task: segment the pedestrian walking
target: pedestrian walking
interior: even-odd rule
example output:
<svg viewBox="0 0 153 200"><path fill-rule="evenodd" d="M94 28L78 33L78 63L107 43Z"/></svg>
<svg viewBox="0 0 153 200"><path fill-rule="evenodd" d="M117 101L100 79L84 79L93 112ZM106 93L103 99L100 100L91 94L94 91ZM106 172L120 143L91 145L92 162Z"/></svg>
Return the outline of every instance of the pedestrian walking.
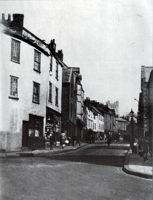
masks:
<svg viewBox="0 0 153 200"><path fill-rule="evenodd" d="M143 142L141 141L143 141L142 137L139 137L138 142L138 152L141 158L143 155L143 144L142 146Z"/></svg>
<svg viewBox="0 0 153 200"><path fill-rule="evenodd" d="M50 134L50 139L49 137L50 141L50 149L53 149L54 141L54 135L52 131Z"/></svg>
<svg viewBox="0 0 153 200"><path fill-rule="evenodd" d="M147 138L144 138L143 141L143 145L142 143L143 147L143 155L144 161L148 160L148 158L149 146Z"/></svg>
<svg viewBox="0 0 153 200"><path fill-rule="evenodd" d="M64 148L65 144L66 137L66 133L64 132L62 132L60 136L60 141L62 146L62 150Z"/></svg>
<svg viewBox="0 0 153 200"><path fill-rule="evenodd" d="M111 137L108 133L107 140L107 145L110 146L111 142Z"/></svg>

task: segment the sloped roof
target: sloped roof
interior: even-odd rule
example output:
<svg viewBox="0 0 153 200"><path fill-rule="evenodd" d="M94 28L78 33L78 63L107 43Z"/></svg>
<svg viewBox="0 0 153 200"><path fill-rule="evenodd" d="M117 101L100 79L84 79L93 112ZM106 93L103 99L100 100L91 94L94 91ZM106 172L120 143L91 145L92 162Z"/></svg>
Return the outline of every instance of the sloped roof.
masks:
<svg viewBox="0 0 153 200"><path fill-rule="evenodd" d="M93 111L94 112L101 114L101 113L98 109L93 106L91 106L91 108Z"/></svg>

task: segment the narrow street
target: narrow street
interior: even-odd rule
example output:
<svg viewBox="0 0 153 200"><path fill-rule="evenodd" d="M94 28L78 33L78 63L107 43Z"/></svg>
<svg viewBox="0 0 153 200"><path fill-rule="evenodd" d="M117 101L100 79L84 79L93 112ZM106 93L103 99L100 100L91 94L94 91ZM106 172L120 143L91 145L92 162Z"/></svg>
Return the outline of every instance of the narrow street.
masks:
<svg viewBox="0 0 153 200"><path fill-rule="evenodd" d="M95 200L147 200L152 200L152 181L145 179L129 175L122 171L125 155L127 151L127 147L113 143L109 148L104 144L92 144L72 152L53 154L48 154L44 157L28 157L4 158L0 160L0 167L1 171L0 175L1 185L1 199L6 200L43 200Z"/></svg>

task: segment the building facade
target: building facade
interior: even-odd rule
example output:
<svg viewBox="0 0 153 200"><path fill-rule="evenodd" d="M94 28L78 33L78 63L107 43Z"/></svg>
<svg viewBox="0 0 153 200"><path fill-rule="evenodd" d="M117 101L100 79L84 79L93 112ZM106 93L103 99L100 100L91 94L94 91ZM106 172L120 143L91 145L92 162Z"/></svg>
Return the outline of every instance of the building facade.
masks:
<svg viewBox="0 0 153 200"><path fill-rule="evenodd" d="M13 19L11 20L10 14L6 20L3 13L1 23L0 40L1 44L0 51L0 75L1 89L0 94L1 98L0 105L1 114L0 119L0 148L7 151L21 149L22 147L39 148L43 148L45 144L45 139L46 125L48 118L48 109L54 110L54 111L59 117L61 113L61 100L62 78L62 67L60 59L55 55L45 42L32 33L23 26L24 20L24 15L20 14L13 14ZM60 116L57 122L59 130L60 128ZM51 61L52 63L52 74L50 73L51 67ZM58 73L57 70L57 64L58 66Z"/></svg>
<svg viewBox="0 0 153 200"><path fill-rule="evenodd" d="M150 74L149 80L148 83L148 95L149 111L149 139L150 149L152 152L153 142L153 69Z"/></svg>
<svg viewBox="0 0 153 200"><path fill-rule="evenodd" d="M149 121L150 111L149 106L150 108L149 101L149 96L148 98L149 93L151 94L149 89L148 88L148 83L150 88L151 85L149 83L149 79L151 72L153 69L153 67L147 66L142 66L141 69L141 92L139 96L139 100L138 115L138 119L139 133L139 137L142 137L149 136Z"/></svg>
<svg viewBox="0 0 153 200"><path fill-rule="evenodd" d="M63 72L62 89L62 132L66 132L68 137L74 138L75 136L76 123L76 119L77 95L77 75L74 71L73 73L73 69L69 67L65 67L64 69L63 67Z"/></svg>
<svg viewBox="0 0 153 200"><path fill-rule="evenodd" d="M115 126L116 132L120 134L121 137L124 137L125 133L126 135L127 129L127 125L130 123L128 121L122 118L119 117L115 119Z"/></svg>
<svg viewBox="0 0 153 200"><path fill-rule="evenodd" d="M112 103L108 100L106 103L106 104L110 109L114 109L115 110L115 114L118 115L119 115L119 101L116 101Z"/></svg>
<svg viewBox="0 0 153 200"><path fill-rule="evenodd" d="M84 133L84 128L86 125L85 119L84 116L85 118L84 107L84 92L83 87L81 81L82 81L82 77L80 73L80 68L75 67L74 69L73 67L73 71L78 74L77 79L77 105L76 109L77 115L76 114L77 120L76 133L77 137L77 141L79 144L82 139L83 141Z"/></svg>

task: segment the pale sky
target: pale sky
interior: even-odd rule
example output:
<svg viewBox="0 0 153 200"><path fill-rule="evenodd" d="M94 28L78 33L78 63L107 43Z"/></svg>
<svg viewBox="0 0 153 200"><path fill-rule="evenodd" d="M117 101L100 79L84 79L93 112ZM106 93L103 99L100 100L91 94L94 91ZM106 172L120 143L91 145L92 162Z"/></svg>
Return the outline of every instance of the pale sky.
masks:
<svg viewBox="0 0 153 200"><path fill-rule="evenodd" d="M130 112L131 108L137 113L137 103L134 98L138 99L140 90L140 81L141 65L152 66L152 23L152 0L54 0L46 1L42 0L33 1L29 0L17 1L4 1L0 1L0 11L5 14L22 13L24 14L24 26L39 37L46 40L47 44L51 39L55 38L57 46L57 49L62 49L64 53L64 62L69 66L76 67L80 67L82 78L83 87L85 91L85 96L87 96L94 100L104 103L108 100L114 101L119 100L120 105L119 110L121 114Z"/></svg>

